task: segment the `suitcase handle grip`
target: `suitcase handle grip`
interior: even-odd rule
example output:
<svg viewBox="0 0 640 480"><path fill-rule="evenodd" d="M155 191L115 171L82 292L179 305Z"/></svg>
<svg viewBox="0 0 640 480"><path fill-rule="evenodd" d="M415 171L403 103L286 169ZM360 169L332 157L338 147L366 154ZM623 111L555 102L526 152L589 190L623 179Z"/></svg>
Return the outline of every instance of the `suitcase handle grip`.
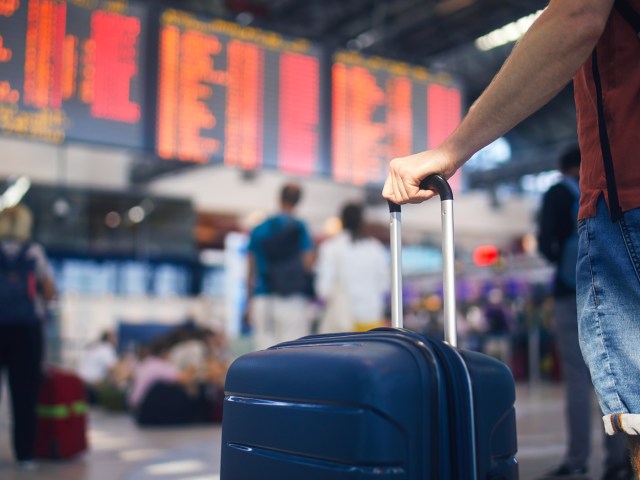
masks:
<svg viewBox="0 0 640 480"><path fill-rule="evenodd" d="M455 248L453 224L453 195L450 185L443 176L437 174L424 178L420 185L421 189L433 189L439 194L441 201L442 239L443 267L444 322L445 334L445 341L455 348L457 344L455 281ZM401 252L401 206L389 200L390 220L391 269L391 308L392 326L396 328L402 328L403 324Z"/></svg>
<svg viewBox="0 0 640 480"><path fill-rule="evenodd" d="M420 182L420 189L425 190L432 190L436 191L442 200L453 200L453 195L452 190L448 182L439 174L435 174L427 177ZM401 206L391 201L388 201L390 212L401 212Z"/></svg>
<svg viewBox="0 0 640 480"><path fill-rule="evenodd" d="M452 190L448 182L442 175L438 174L434 174L427 177L421 181L420 185L420 189L425 190L433 190L437 192L440 197L441 201L448 200L453 200L453 195Z"/></svg>

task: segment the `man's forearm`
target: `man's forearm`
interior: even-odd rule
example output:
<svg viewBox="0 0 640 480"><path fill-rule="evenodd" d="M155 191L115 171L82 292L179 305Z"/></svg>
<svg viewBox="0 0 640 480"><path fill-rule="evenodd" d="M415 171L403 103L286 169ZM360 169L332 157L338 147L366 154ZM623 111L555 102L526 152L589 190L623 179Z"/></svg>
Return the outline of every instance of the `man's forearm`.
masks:
<svg viewBox="0 0 640 480"><path fill-rule="evenodd" d="M552 0L547 8L517 45L490 85L474 104L460 126L442 147L454 160L458 168L473 154L505 133L544 105L569 83L576 72L588 58L604 28L613 4L613 0Z"/></svg>

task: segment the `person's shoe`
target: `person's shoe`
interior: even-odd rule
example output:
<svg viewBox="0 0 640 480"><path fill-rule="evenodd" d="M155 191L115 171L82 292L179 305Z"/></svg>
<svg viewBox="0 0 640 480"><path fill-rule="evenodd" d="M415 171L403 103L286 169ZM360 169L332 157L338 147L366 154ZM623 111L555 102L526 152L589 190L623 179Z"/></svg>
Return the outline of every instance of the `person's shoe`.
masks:
<svg viewBox="0 0 640 480"><path fill-rule="evenodd" d="M573 468L567 465L563 464L542 476L539 480L552 480L556 479L573 480L584 480L589 479L587 475L588 471L586 467L578 468Z"/></svg>
<svg viewBox="0 0 640 480"><path fill-rule="evenodd" d="M33 471L37 470L38 466L38 464L33 460L22 460L17 462L17 465L20 470L27 471Z"/></svg>

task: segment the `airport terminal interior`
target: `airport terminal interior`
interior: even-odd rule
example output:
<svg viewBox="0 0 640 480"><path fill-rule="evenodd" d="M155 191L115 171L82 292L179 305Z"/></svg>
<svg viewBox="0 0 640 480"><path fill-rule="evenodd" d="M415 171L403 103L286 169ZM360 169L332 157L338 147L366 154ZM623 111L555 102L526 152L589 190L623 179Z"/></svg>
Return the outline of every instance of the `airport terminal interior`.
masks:
<svg viewBox="0 0 640 480"><path fill-rule="evenodd" d="M364 206L364 232L390 253L389 208L380 195L390 160L439 145L457 126L467 110L490 81L517 41L546 5L547 1L461 0L0 0L0 212L25 205L33 215L31 239L43 247L57 294L43 307L44 369L48 378L58 375L79 383L82 393L75 401L87 443L69 454L40 449L35 464L17 465L11 446L12 419L6 373L0 384L0 478L63 480L220 480L224 384L227 367L236 359L258 348L248 311L249 240L253 228L278 211L282 185L298 184L303 195L294 213L307 227L316 261L319 248L342 231L341 209L350 202ZM454 197L456 308L459 346L497 358L508 366L516 383L516 418L520 480L533 480L562 462L566 444L564 381L552 321L554 267L538 252L537 235L542 194L559 179L558 158L578 141L571 85L540 111L474 156L450 181ZM402 208L404 327L439 339L444 335L440 203L437 199ZM207 400L181 422L145 421L131 397L137 369L160 343L173 349L188 345L202 354L195 396ZM590 478L599 478L603 470L602 421L593 396ZM326 303L311 295L305 309L310 333L320 332ZM107 369L89 371L97 351L112 358ZM380 325L389 325L392 310L387 288ZM57 415L61 411L39 407L39 427ZM194 353L185 349L172 368Z"/></svg>

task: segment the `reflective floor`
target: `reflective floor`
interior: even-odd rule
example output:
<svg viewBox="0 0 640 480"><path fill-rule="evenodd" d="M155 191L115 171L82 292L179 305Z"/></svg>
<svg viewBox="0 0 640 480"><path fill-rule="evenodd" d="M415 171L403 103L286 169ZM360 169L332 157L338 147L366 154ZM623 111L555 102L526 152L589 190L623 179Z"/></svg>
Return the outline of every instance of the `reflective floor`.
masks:
<svg viewBox="0 0 640 480"><path fill-rule="evenodd" d="M219 480L220 427L205 427L150 429L139 429L126 415L108 414L99 410L92 411L90 415L90 451L77 459L64 463L41 462L36 471L26 472L19 470L14 466L9 446L9 421L6 402L0 404L0 480L31 479L70 480ZM542 384L536 387L523 384L517 386L517 404L520 474L520 480L534 480L561 460L565 444L562 385L556 384ZM591 478L599 480L602 469L602 424L594 402L594 434L592 438L593 454L591 461Z"/></svg>

